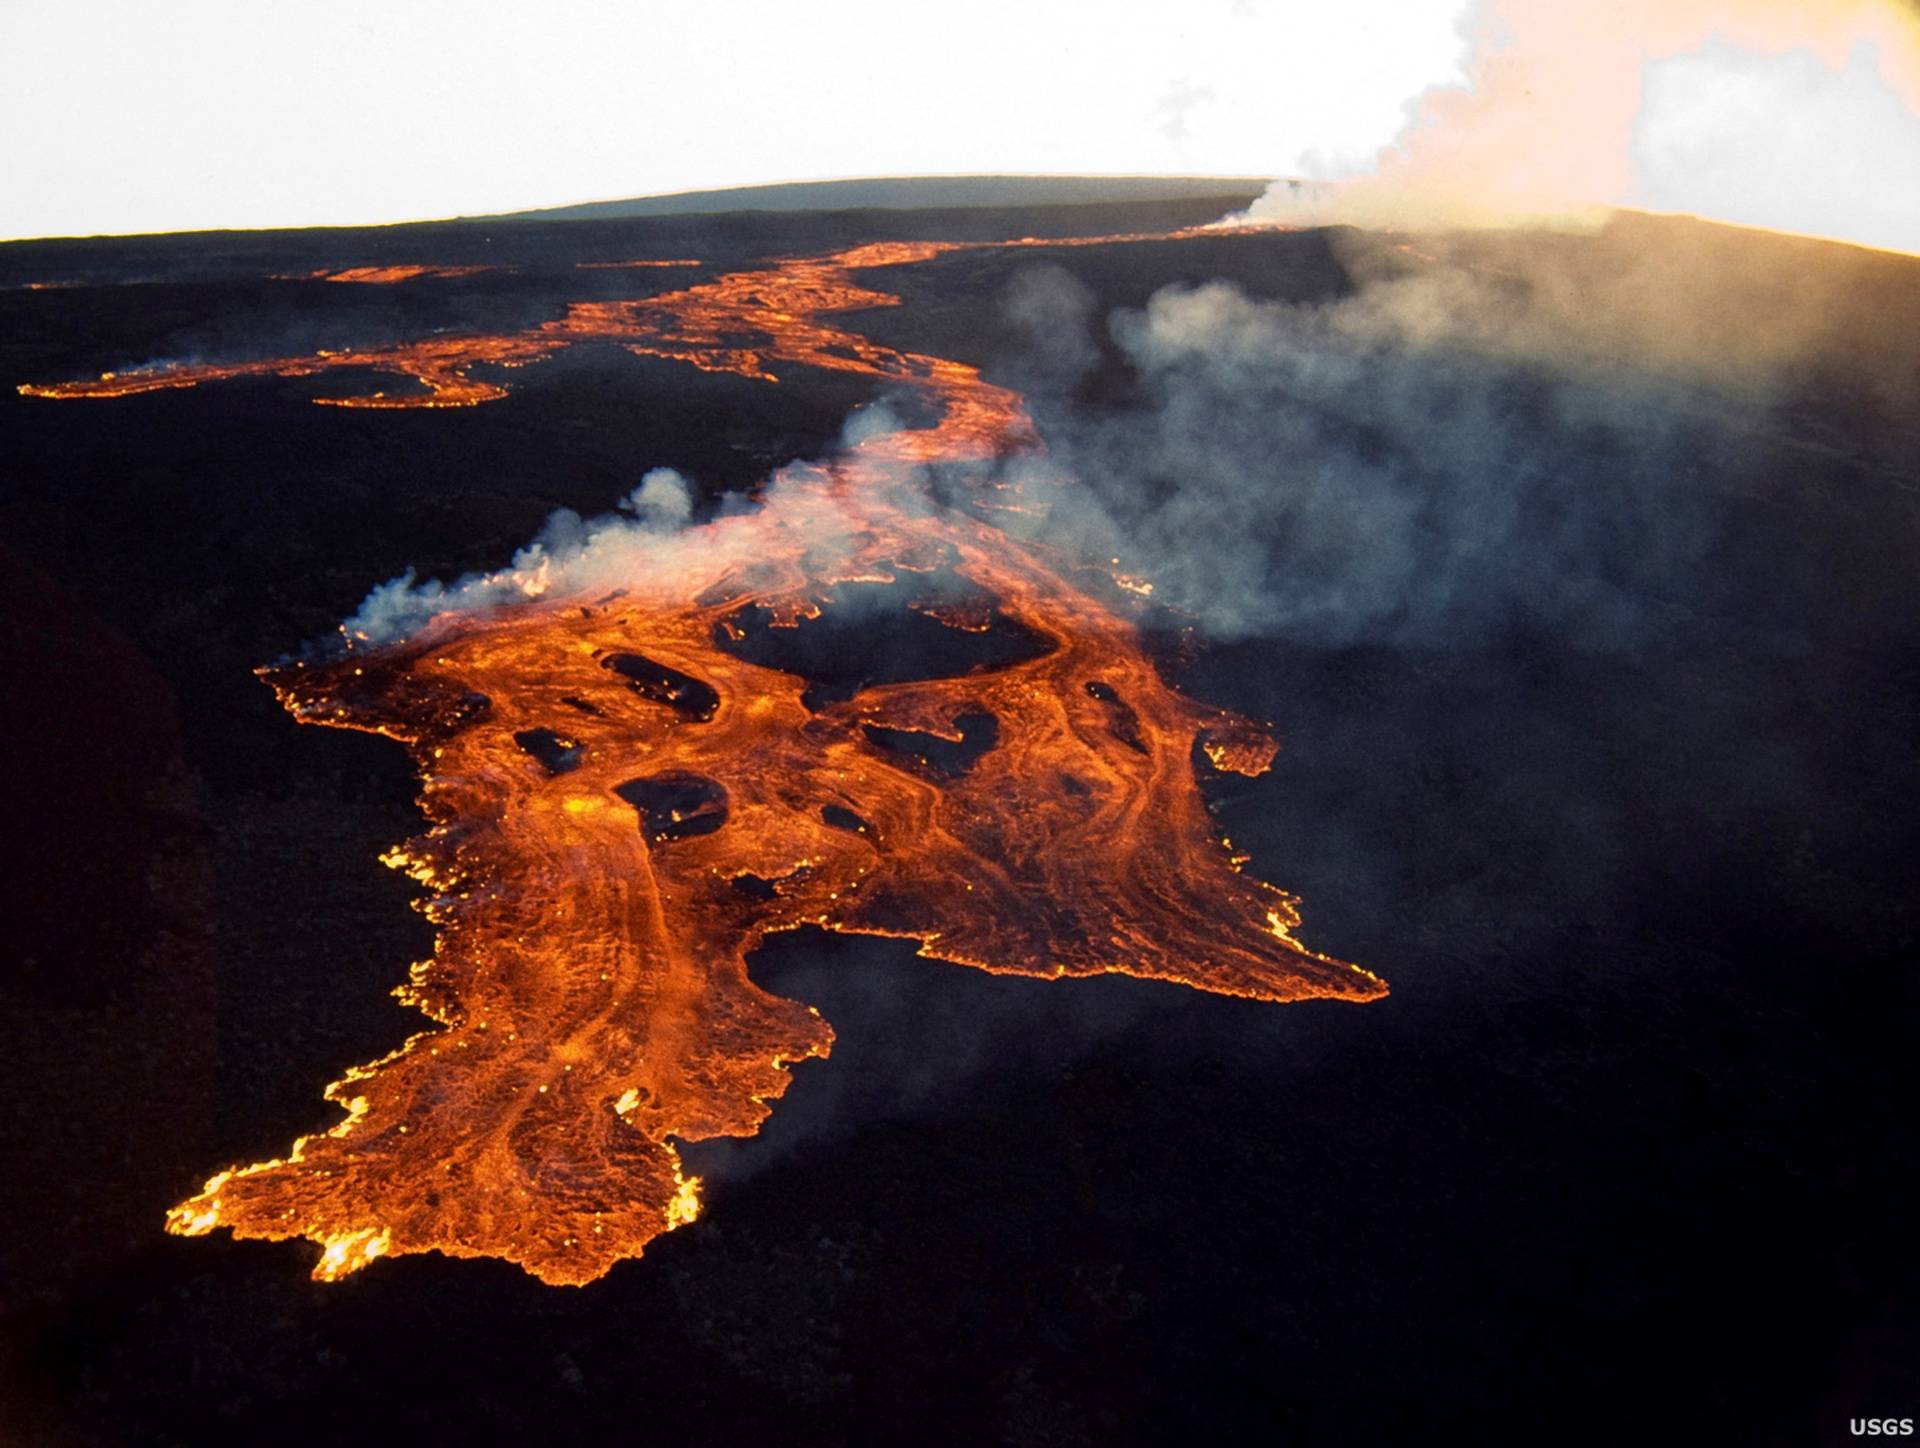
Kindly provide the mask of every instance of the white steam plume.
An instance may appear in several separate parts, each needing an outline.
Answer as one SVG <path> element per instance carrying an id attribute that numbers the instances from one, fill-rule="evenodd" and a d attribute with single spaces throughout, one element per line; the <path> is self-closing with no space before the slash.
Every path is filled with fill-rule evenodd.
<path id="1" fill-rule="evenodd" d="M 1906 0 L 1527 0 L 1481 0 L 1466 20 L 1472 47 L 1468 85 L 1436 88 L 1418 99 L 1397 141 L 1357 173 L 1318 175 L 1334 186 L 1276 185 L 1249 213 L 1254 220 L 1426 228 L 1523 224 L 1593 224 L 1618 205 L 1686 214 L 1920 252 L 1920 23 Z"/>

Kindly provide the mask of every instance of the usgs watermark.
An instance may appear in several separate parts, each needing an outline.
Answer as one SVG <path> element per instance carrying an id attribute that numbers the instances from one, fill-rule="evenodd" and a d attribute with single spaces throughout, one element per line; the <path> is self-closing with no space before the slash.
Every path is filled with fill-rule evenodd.
<path id="1" fill-rule="evenodd" d="M 1879 1436 L 1912 1436 L 1916 1432 L 1913 1418 L 1850 1418 L 1849 1425 L 1851 1434 L 1856 1437 Z"/>

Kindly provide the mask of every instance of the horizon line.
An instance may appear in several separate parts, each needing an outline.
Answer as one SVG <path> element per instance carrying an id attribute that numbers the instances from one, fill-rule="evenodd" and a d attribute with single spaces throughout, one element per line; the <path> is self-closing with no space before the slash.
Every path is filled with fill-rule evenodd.
<path id="1" fill-rule="evenodd" d="M 112 231 L 60 233 L 0 237 L 0 247 L 22 243 L 339 230 L 375 230 L 472 222 L 507 221 L 535 218 L 547 213 L 633 202 L 648 202 L 786 188 L 922 181 L 1177 181 L 1273 184 L 1288 177 L 1234 174 L 1136 171 L 1113 172 L 944 171 L 850 176 L 834 176 L 747 182 L 559 202 L 507 211 L 470 212 L 362 222 L 324 222 L 307 224 L 215 225 L 159 231 Z"/>

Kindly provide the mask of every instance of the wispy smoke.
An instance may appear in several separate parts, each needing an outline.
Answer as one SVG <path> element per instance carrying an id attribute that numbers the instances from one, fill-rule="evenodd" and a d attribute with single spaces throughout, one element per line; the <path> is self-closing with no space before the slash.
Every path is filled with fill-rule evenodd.
<path id="1" fill-rule="evenodd" d="M 1046 528 L 1081 555 L 1116 557 L 1154 582 L 1157 595 L 1217 636 L 1271 635 L 1320 644 L 1432 642 L 1526 620 L 1600 647 L 1638 635 L 1649 590 L 1700 552 L 1705 534 L 1698 508 L 1675 483 L 1698 430 L 1662 386 L 1570 373 L 1527 353 L 1537 319 L 1455 271 L 1431 277 L 1377 283 L 1342 301 L 1302 306 L 1253 300 L 1225 283 L 1167 290 L 1112 321 L 1112 335 L 1140 382 L 1141 404 L 1114 413 L 1040 404 L 1053 465 L 1079 481 L 1059 490 Z"/>
<path id="2" fill-rule="evenodd" d="M 1920 193 L 1909 182 L 1920 170 L 1920 26 L 1911 7 L 1889 0 L 1849 0 L 1817 5 L 1759 0 L 1481 0 L 1466 21 L 1472 48 L 1468 85 L 1437 88 L 1419 98 L 1395 143 L 1358 171 L 1315 173 L 1343 183 L 1331 193 L 1278 185 L 1252 209 L 1254 218 L 1420 227 L 1528 223 L 1597 224 L 1610 206 L 1636 206 L 1847 239 L 1886 248 L 1920 250 Z"/>
<path id="3" fill-rule="evenodd" d="M 750 529 L 715 526 L 748 509 L 783 514 L 788 503 L 804 495 L 803 517 L 787 514 L 776 519 L 781 528 L 804 528 L 812 561 L 825 564 L 867 527 L 865 519 L 844 513 L 816 487 L 824 465 L 799 459 L 778 470 L 752 497 L 728 492 L 698 510 L 696 485 L 673 468 L 655 467 L 609 513 L 587 518 L 566 507 L 551 513 L 532 542 L 517 550 L 505 568 L 465 575 L 451 583 L 420 579 L 413 568 L 374 587 L 340 630 L 350 640 L 378 645 L 412 637 L 442 615 L 473 615 L 538 600 L 589 598 L 620 589 L 630 594 L 656 593 L 664 607 L 684 605 L 687 579 L 755 562 L 766 537 Z M 897 409 L 883 400 L 853 410 L 844 424 L 834 452 L 843 456 L 869 439 L 896 431 L 904 424 Z M 919 470 L 902 466 L 895 477 L 905 491 L 891 500 L 896 507 L 932 506 L 918 494 Z"/>
<path id="4" fill-rule="evenodd" d="M 1783 421 L 1782 407 L 1814 389 L 1830 426 L 1845 426 L 1842 405 L 1887 418 L 1909 405 L 1913 379 L 1900 338 L 1920 323 L 1903 266 L 1876 254 L 1675 221 L 1624 218 L 1596 236 L 1466 233 L 1405 243 L 1355 232 L 1333 236 L 1353 290 L 1305 304 L 1254 299 L 1227 283 L 1171 287 L 1103 324 L 1128 380 L 1118 394 L 1111 375 L 1089 388 L 1064 360 L 1089 356 L 1095 326 L 1081 284 L 1058 270 L 1029 270 L 1007 286 L 1007 314 L 1044 332 L 1045 347 L 1018 353 L 1049 456 L 1037 464 L 1074 480 L 1050 491 L 1049 537 L 1085 557 L 1115 558 L 1215 637 L 1272 635 L 1311 645 L 1468 643 L 1514 629 L 1547 632 L 1579 648 L 1636 647 L 1679 626 L 1738 626 L 1707 559 L 1718 541 L 1720 509 L 1756 447 L 1818 466 L 1827 442 Z"/>
<path id="5" fill-rule="evenodd" d="M 1089 326 L 1097 308 L 1094 293 L 1066 268 L 1056 263 L 1037 263 L 1017 271 L 1000 299 L 1000 313 L 1022 345 L 1020 353 L 1011 363 L 1023 382 L 1055 383 L 1075 381 L 1097 362 L 1099 353 Z"/>
<path id="6" fill-rule="evenodd" d="M 407 637 L 444 612 L 479 612 L 553 594 L 569 594 L 600 586 L 619 587 L 660 567 L 670 567 L 678 543 L 675 536 L 691 519 L 694 497 L 688 480 L 670 467 L 647 471 L 639 485 L 616 505 L 617 512 L 587 520 L 569 508 L 552 513 L 534 540 L 516 552 L 508 568 L 465 576 L 448 585 L 438 580 L 420 581 L 412 569 L 375 587 L 341 629 L 348 637 L 377 644 Z"/>

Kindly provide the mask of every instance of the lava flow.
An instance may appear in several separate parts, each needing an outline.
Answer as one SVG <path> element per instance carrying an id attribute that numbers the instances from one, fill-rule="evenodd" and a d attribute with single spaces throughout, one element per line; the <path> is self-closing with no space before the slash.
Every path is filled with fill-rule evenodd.
<path id="1" fill-rule="evenodd" d="M 391 284 L 420 279 L 456 279 L 482 274 L 495 269 L 488 265 L 451 265 L 395 264 L 391 265 L 373 265 L 313 271 L 305 278 L 343 283 L 372 284 Z"/>
<path id="2" fill-rule="evenodd" d="M 537 362 L 577 342 L 609 342 L 626 346 L 637 355 L 673 357 L 713 371 L 733 371 L 772 382 L 778 376 L 762 367 L 742 367 L 739 359 L 754 356 L 862 371 L 876 371 L 879 351 L 851 332 L 828 332 L 809 320 L 825 312 L 891 305 L 898 299 L 851 283 L 850 269 L 909 263 L 951 250 L 1020 246 L 1067 247 L 1157 239 L 1148 234 L 979 242 L 881 243 L 858 247 L 832 257 L 788 260 L 772 271 L 731 274 L 705 286 L 637 300 L 571 303 L 561 317 L 515 333 L 445 335 L 384 345 L 230 361 L 158 363 L 67 382 L 18 384 L 21 395 L 52 399 L 107 399 L 247 377 L 305 378 L 343 370 L 374 371 L 411 379 L 420 391 L 312 397 L 319 406 L 391 409 L 466 407 L 507 397 L 506 384 L 472 375 L 480 367 L 511 369 Z M 490 266 L 361 266 L 278 279 L 392 284 L 425 278 L 457 278 L 491 270 Z M 575 264 L 580 268 L 627 269 L 699 266 L 696 258 Z M 730 346 L 722 340 L 731 331 L 750 339 L 772 335 L 773 346 Z M 834 357 L 834 347 L 853 347 L 853 357 Z M 1170 236 L 1196 235 L 1203 228 L 1191 228 Z"/>
<path id="3" fill-rule="evenodd" d="M 916 389 L 939 410 L 935 425 L 879 432 L 826 466 L 793 466 L 766 483 L 755 508 L 667 534 L 625 529 L 567 559 L 542 558 L 486 580 L 488 607 L 447 608 L 397 643 L 352 640 L 326 661 L 282 664 L 262 672 L 300 721 L 380 732 L 405 742 L 421 771 L 427 831 L 384 857 L 427 887 L 437 949 L 397 993 L 436 1023 L 386 1058 L 352 1070 L 327 1092 L 347 1115 L 278 1159 L 222 1172 L 168 1218 L 171 1231 L 317 1241 L 321 1279 L 410 1251 L 507 1258 L 549 1283 L 584 1284 L 698 1212 L 697 1181 L 682 1173 L 676 1142 L 755 1133 L 796 1061 L 828 1054 L 833 1032 L 816 1010 L 755 986 L 746 958 L 771 933 L 806 927 L 917 940 L 920 955 L 1043 979 L 1117 972 L 1266 1001 L 1381 996 L 1377 977 L 1299 945 L 1293 899 L 1248 875 L 1215 830 L 1196 776 L 1209 768 L 1259 775 L 1275 747 L 1250 721 L 1185 700 L 1158 677 L 1120 593 L 1070 582 L 1073 562 L 986 521 L 994 506 L 1043 506 L 999 491 L 964 507 L 935 504 L 923 484 L 923 464 L 980 462 L 1038 446 L 1020 398 L 962 364 L 893 351 L 822 320 L 822 314 L 894 300 L 853 283 L 851 270 L 932 255 L 931 244 L 792 260 L 645 301 L 576 305 L 555 335 L 628 333 L 635 350 L 764 379 L 793 364 L 855 370 Z M 1017 638 L 1015 654 L 935 677 L 890 678 L 829 692 L 755 654 L 754 640 L 791 638 L 834 607 L 837 588 L 886 584 L 937 626 Z"/>

